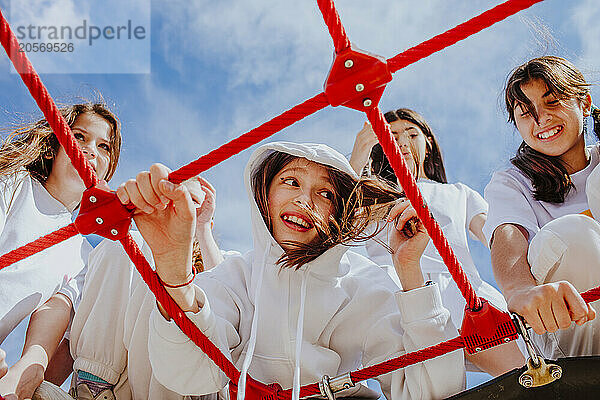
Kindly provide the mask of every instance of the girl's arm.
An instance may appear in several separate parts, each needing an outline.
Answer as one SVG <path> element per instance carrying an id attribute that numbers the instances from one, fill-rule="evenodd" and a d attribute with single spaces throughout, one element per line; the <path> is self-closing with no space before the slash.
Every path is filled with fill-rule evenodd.
<path id="1" fill-rule="evenodd" d="M 594 317 L 594 310 L 590 309 L 574 287 L 569 282 L 561 281 L 541 285 L 537 285 L 527 261 L 528 242 L 527 238 L 528 234 L 526 230 L 519 225 L 509 224 L 504 224 L 497 227 L 493 234 L 491 244 L 491 259 L 495 278 L 507 300 L 509 310 L 522 315 L 536 333 L 554 332 L 561 328 L 568 328 L 573 320 L 579 325 Z"/>
<path id="2" fill-rule="evenodd" d="M 189 191 L 185 185 L 175 185 L 167 180 L 170 171 L 165 165 L 155 164 L 150 167 L 150 171 L 140 172 L 135 179 L 131 179 L 119 186 L 116 192 L 119 199 L 123 204 L 132 203 L 137 209 L 134 219 L 137 227 L 151 250 L 155 263 L 156 271 L 163 282 L 169 285 L 181 285 L 191 281 L 193 275 L 192 268 L 192 251 L 194 234 L 196 222 L 196 208 Z M 166 288 L 170 295 L 184 311 L 198 312 L 200 306 L 197 300 L 193 285 L 189 284 L 176 288 Z M 161 309 L 163 316 L 168 317 L 165 311 Z"/>
<path id="3" fill-rule="evenodd" d="M 420 259 L 429 241 L 429 237 L 419 221 L 413 225 L 414 232 L 410 233 L 412 237 L 407 237 L 405 227 L 410 220 L 414 221 L 417 217 L 416 212 L 407 199 L 402 199 L 391 209 L 387 217 L 388 223 L 394 223 L 394 229 L 391 229 L 390 244 L 394 266 L 398 275 L 403 290 L 407 291 L 424 286 L 424 280 L 420 265 Z"/>
<path id="4" fill-rule="evenodd" d="M 32 313 L 28 327 L 22 356 L 8 371 L 4 377 L 0 379 L 0 394 L 16 393 L 19 398 L 31 398 L 36 388 L 40 385 L 44 378 L 44 374 L 49 360 L 53 355 L 65 332 L 70 318 L 72 306 L 69 298 L 61 293 L 56 293 L 46 303 Z"/>
<path id="5" fill-rule="evenodd" d="M 487 217 L 487 213 L 481 213 L 474 216 L 471 220 L 469 227 L 470 232 L 482 243 L 489 249 L 489 245 L 483 233 L 483 227 L 486 221 Z"/>
<path id="6" fill-rule="evenodd" d="M 365 122 L 363 128 L 357 133 L 349 163 L 359 176 L 369 159 L 371 151 L 374 145 L 378 143 L 378 140 L 369 122 Z"/>

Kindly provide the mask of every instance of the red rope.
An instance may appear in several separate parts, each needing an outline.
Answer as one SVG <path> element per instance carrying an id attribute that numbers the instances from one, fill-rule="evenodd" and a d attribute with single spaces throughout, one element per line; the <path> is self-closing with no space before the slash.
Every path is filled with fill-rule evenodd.
<path id="1" fill-rule="evenodd" d="M 336 9 L 333 0 L 317 0 L 318 5 L 333 41 L 336 54 L 350 47 L 350 41 L 346 33 Z"/>
<path id="2" fill-rule="evenodd" d="M 36 240 L 0 256 L 0 270 L 12 264 L 50 247 L 74 236 L 79 233 L 74 223 L 72 223 L 66 226 L 48 234 L 37 239 Z"/>
<path id="3" fill-rule="evenodd" d="M 379 376 L 414 364 L 428 360 L 465 347 L 464 339 L 460 336 L 429 347 L 405 354 L 378 364 L 360 369 L 350 373 L 351 381 L 356 384 L 361 381 Z M 300 397 L 312 396 L 320 394 L 319 383 L 305 385 L 300 388 Z M 292 388 L 278 392 L 278 398 L 282 400 L 287 400 L 291 398 Z"/>
<path id="4" fill-rule="evenodd" d="M 19 44 L 8 23 L 0 10 L 0 41 L 13 64 L 34 99 L 43 113 L 50 126 L 85 184 L 88 189 L 97 184 L 98 180 L 92 167 L 85 157 L 71 133 L 70 128 L 59 111 L 56 105 L 24 52 L 20 52 Z"/>
<path id="5" fill-rule="evenodd" d="M 170 181 L 177 184 L 190 178 L 208 169 L 234 155 L 263 140 L 298 121 L 330 105 L 324 93 L 320 93 L 254 129 L 236 138 L 192 162 L 172 172 L 169 176 Z"/>
<path id="6" fill-rule="evenodd" d="M 185 314 L 174 300 L 170 296 L 160 282 L 158 275 L 152 269 L 129 233 L 126 237 L 120 240 L 126 252 L 134 264 L 144 280 L 157 299 L 182 331 L 224 372 L 227 377 L 234 382 L 238 381 L 240 373 L 233 364 L 196 326 Z"/>
<path id="7" fill-rule="evenodd" d="M 0 11 L 0 40 L 17 70 L 88 188 L 97 184 L 97 177 L 72 136 L 69 128 L 25 54 L 18 52 L 18 42 Z M 477 308 L 479 301 L 435 220 L 431 216 L 413 179 L 410 175 L 379 109 L 375 108 L 366 112 L 383 147 L 411 203 L 415 205 L 423 204 L 423 208 L 416 206 L 417 212 L 471 308 Z M 325 95 L 321 93 L 277 117 L 172 173 L 170 178 L 174 183 L 178 183 L 197 174 L 307 116 L 329 105 Z M 134 263 L 148 286 L 185 334 L 197 344 L 224 372 L 235 383 L 239 377 L 239 371 L 197 328 L 185 315 L 160 284 L 157 275 L 150 267 L 130 235 L 121 241 L 127 253 Z M 443 34 L 439 35 L 388 60 L 390 70 L 394 72 L 479 31 L 490 25 L 542 0 L 510 0 Z M 459 337 L 429 348 L 410 353 L 389 361 L 354 372 L 351 377 L 356 381 L 372 377 L 464 347 L 463 339 Z M 350 43 L 332 0 L 317 0 L 333 40 L 336 53 L 346 49 Z M 31 243 L 27 248 L 32 251 L 36 242 L 47 248 L 56 235 L 66 234 L 72 236 L 77 233 L 72 224 Z M 307 388 L 315 389 L 314 384 L 303 388 L 301 396 L 320 393 L 318 391 L 309 393 Z"/>
<path id="8" fill-rule="evenodd" d="M 588 291 L 581 293 L 581 295 L 586 302 L 586 303 L 590 303 L 592 302 L 600 299 L 600 286 L 593 288 L 588 290 Z"/>
<path id="9" fill-rule="evenodd" d="M 389 126 L 385 120 L 383 115 L 378 107 L 367 110 L 367 116 L 390 163 L 407 197 L 411 202 L 433 242 L 466 301 L 470 309 L 475 310 L 480 308 L 481 303 L 443 233 L 440 226 L 430 213 L 429 209 L 420 192 L 412 175 L 409 171 L 396 141 L 393 137 Z"/>
<path id="10" fill-rule="evenodd" d="M 509 0 L 451 29 L 428 40 L 397 55 L 387 60 L 390 72 L 395 72 L 417 61 L 456 43 L 498 22 L 543 0 Z"/>
<path id="11" fill-rule="evenodd" d="M 464 347 L 465 345 L 463 338 L 459 336 L 444 342 L 403 355 L 376 365 L 364 368 L 351 373 L 351 378 L 353 382 L 357 382 L 368 379 L 391 372 L 397 369 L 405 367 L 416 363 L 425 361 Z"/>

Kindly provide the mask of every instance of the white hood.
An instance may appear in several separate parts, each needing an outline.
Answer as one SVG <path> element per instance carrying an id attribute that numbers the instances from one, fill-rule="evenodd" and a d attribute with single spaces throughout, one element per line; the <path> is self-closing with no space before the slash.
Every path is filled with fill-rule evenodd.
<path id="1" fill-rule="evenodd" d="M 277 151 L 301 157 L 311 161 L 332 167 L 349 174 L 353 177 L 358 179 L 357 175 L 346 158 L 342 154 L 328 146 L 323 144 L 305 143 L 304 144 L 288 142 L 274 142 L 260 146 L 251 156 L 245 169 L 244 178 L 251 208 L 251 214 L 254 244 L 254 248 L 257 253 L 263 250 L 268 246 L 272 246 L 269 252 L 269 260 L 273 256 L 276 260 L 283 254 L 283 250 L 274 239 L 266 226 L 256 203 L 251 185 L 251 176 L 264 159 L 274 152 Z M 332 257 L 336 258 L 339 264 L 339 259 L 346 250 L 346 246 L 337 246 L 329 250 L 319 257 L 319 259 Z M 319 274 L 329 275 L 334 271 L 313 271 Z M 332 265 L 332 263 L 323 263 L 326 265 Z"/>

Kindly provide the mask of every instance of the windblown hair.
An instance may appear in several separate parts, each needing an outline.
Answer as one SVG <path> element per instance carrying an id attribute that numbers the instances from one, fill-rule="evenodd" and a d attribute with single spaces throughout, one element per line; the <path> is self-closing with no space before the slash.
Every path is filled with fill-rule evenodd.
<path id="1" fill-rule="evenodd" d="M 423 162 L 425 177 L 434 181 L 442 183 L 447 183 L 447 181 L 444 164 L 439 144 L 429 125 L 423 117 L 419 113 L 407 108 L 401 108 L 394 111 L 389 111 L 384 114 L 384 117 L 388 123 L 401 120 L 410 122 L 418 126 L 428 140 L 427 145 L 427 152 Z M 371 173 L 396 184 L 397 178 L 387 158 L 384 153 L 380 144 L 376 144 L 371 151 Z M 420 163 L 417 152 L 413 149 L 412 153 L 417 167 L 416 175 L 418 174 L 418 167 Z M 415 180 L 421 177 L 415 175 Z"/>
<path id="2" fill-rule="evenodd" d="M 192 268 L 193 268 L 198 272 L 203 272 L 204 268 L 200 245 L 198 241 L 194 239 L 193 243 L 192 254 Z"/>
<path id="3" fill-rule="evenodd" d="M 542 80 L 560 102 L 573 97 L 582 103 L 590 92 L 590 87 L 582 74 L 575 66 L 565 59 L 554 56 L 545 56 L 543 57 L 535 58 L 515 68 L 508 78 L 505 87 L 505 102 L 508 115 L 508 121 L 516 126 L 515 115 L 515 107 L 520 106 L 532 115 L 537 123 L 539 117 L 530 99 L 523 93 L 522 86 L 536 79 Z M 534 150 L 523 141 L 519 147 L 515 156 L 511 159 L 511 163 L 523 173 L 532 183 L 534 190 L 533 195 L 536 200 L 554 203 L 563 203 L 570 190 L 574 187 L 571 181 L 565 165 L 559 156 L 550 156 Z M 596 137 L 600 139 L 600 111 L 596 110 L 592 113 L 594 123 L 594 130 Z M 586 129 L 584 124 L 584 134 Z"/>
<path id="4" fill-rule="evenodd" d="M 46 182 L 52 170 L 53 163 L 60 147 L 58 140 L 45 118 L 35 122 L 20 125 L 13 129 L 0 147 L 0 176 L 14 175 L 25 169 L 42 184 Z M 120 155 L 121 141 L 121 128 L 119 119 L 102 103 L 93 103 L 92 102 L 61 107 L 59 110 L 71 128 L 80 115 L 88 113 L 97 115 L 105 120 L 109 125 L 111 129 L 109 140 L 110 150 L 110 160 L 106 176 L 98 178 L 108 180 L 114 175 Z"/>
<path id="5" fill-rule="evenodd" d="M 289 242 L 284 243 L 288 249 L 277 263 L 283 268 L 299 268 L 303 265 L 314 260 L 329 249 L 339 244 L 350 244 L 366 240 L 376 235 L 380 229 L 370 234 L 364 234 L 365 229 L 373 222 L 379 223 L 389 211 L 390 203 L 401 197 L 402 193 L 382 180 L 375 178 L 361 178 L 357 180 L 350 175 L 329 166 L 324 166 L 327 170 L 330 182 L 333 187 L 333 211 L 329 219 L 325 220 L 322 215 L 307 206 L 305 210 L 311 219 L 317 232 L 317 237 L 311 243 Z M 268 191 L 271 183 L 277 174 L 287 165 L 299 157 L 282 152 L 273 152 L 263 160 L 255 170 L 251 179 L 255 200 L 267 227 L 272 233 L 272 221 L 268 209 Z"/>

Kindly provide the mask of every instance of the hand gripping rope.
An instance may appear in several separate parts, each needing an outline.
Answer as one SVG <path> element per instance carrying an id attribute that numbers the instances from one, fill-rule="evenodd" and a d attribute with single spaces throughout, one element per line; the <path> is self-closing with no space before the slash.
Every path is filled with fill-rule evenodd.
<path id="1" fill-rule="evenodd" d="M 351 45 L 332 0 L 316 0 L 334 43 L 336 55 L 325 85 L 324 91 L 263 124 L 171 173 L 168 180 L 179 183 L 211 167 L 329 105 L 336 106 L 341 105 L 365 112 L 401 184 L 467 302 L 465 317 L 459 337 L 384 362 L 333 378 L 325 376 L 322 382 L 303 386 L 300 392 L 300 397 L 321 394 L 331 399 L 335 392 L 351 386 L 360 381 L 463 348 L 472 353 L 515 339 L 517 331 L 508 314 L 498 310 L 476 295 L 436 221 L 432 217 L 403 159 L 379 108 L 378 104 L 392 73 L 474 34 L 542 0 L 509 0 L 455 27 L 387 60 L 356 49 Z M 152 292 L 186 335 L 205 352 L 229 378 L 232 393 L 236 393 L 236 386 L 240 373 L 233 364 L 187 317 L 167 293 L 154 272 L 128 232 L 133 212 L 122 205 L 104 182 L 100 183 L 71 134 L 69 128 L 25 54 L 18 51 L 18 42 L 0 11 L 0 40 L 11 60 L 88 188 L 84 193 L 80 214 L 74 223 L 0 257 L 0 269 L 79 233 L 96 233 L 113 240 L 119 240 Z M 291 399 L 291 390 L 282 390 L 278 384 L 266 385 L 248 377 L 246 393 L 250 399 Z M 586 291 L 582 296 L 588 302 L 600 299 L 600 287 Z"/>

